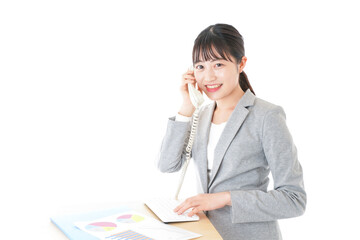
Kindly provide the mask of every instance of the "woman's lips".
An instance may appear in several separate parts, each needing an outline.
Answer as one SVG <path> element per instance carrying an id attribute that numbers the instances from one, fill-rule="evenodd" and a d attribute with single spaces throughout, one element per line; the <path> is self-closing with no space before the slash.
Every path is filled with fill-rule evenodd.
<path id="1" fill-rule="evenodd" d="M 221 88 L 222 84 L 216 84 L 214 85 L 207 85 L 206 88 L 208 92 L 215 92 Z M 212 88 L 207 87 L 209 86 L 212 86 Z M 213 86 L 219 86 L 217 87 L 213 88 L 215 87 Z"/>

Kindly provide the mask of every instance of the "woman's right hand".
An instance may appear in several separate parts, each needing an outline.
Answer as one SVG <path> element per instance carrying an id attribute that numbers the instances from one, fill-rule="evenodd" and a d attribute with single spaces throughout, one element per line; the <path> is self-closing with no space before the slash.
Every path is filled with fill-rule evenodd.
<path id="1" fill-rule="evenodd" d="M 186 116 L 192 116 L 193 112 L 195 111 L 195 107 L 192 103 L 190 97 L 188 89 L 188 83 L 193 84 L 194 88 L 196 85 L 196 80 L 194 75 L 194 71 L 189 69 L 189 70 L 185 72 L 182 76 L 180 90 L 181 94 L 183 98 L 183 103 L 179 112 L 179 114 Z M 198 86 L 198 90 L 202 93 L 202 91 Z"/>

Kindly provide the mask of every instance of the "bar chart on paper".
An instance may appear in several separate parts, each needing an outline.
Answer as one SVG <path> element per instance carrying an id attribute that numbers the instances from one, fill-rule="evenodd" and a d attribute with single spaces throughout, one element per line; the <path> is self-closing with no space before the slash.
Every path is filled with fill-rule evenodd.
<path id="1" fill-rule="evenodd" d="M 135 232 L 131 230 L 130 230 L 123 232 L 106 237 L 105 239 L 120 240 L 135 240 L 133 239 L 142 240 L 155 240 L 152 238 L 150 238 L 143 235 Z"/>

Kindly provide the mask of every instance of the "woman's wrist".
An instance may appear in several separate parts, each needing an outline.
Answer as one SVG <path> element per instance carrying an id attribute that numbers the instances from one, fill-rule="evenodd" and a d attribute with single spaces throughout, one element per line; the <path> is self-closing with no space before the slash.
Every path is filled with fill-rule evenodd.
<path id="1" fill-rule="evenodd" d="M 231 206 L 232 206 L 231 197 L 231 193 L 229 192 L 225 192 L 225 195 L 227 200 L 226 201 L 226 205 Z"/>
<path id="2" fill-rule="evenodd" d="M 179 114 L 184 115 L 182 116 L 190 117 L 192 116 L 195 110 L 195 107 L 194 106 L 190 104 L 191 105 L 187 104 L 183 104 L 180 109 L 178 113 Z"/>

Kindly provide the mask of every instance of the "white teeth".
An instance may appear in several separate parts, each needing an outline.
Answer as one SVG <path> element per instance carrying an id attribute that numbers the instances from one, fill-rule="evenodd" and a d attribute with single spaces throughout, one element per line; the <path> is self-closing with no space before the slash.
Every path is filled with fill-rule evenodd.
<path id="1" fill-rule="evenodd" d="M 210 89 L 219 87 L 221 84 L 218 85 L 208 86 L 206 87 L 209 88 L 210 88 Z"/>

